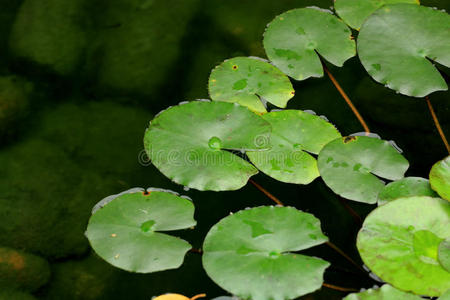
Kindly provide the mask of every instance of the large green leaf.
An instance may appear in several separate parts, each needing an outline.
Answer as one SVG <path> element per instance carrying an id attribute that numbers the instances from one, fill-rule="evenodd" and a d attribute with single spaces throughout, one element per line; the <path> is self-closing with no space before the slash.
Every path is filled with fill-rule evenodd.
<path id="1" fill-rule="evenodd" d="M 152 162 L 163 174 L 179 184 L 200 190 L 236 190 L 245 185 L 250 177 L 258 172 L 255 167 L 243 159 L 227 150 L 258 150 L 268 148 L 271 128 L 269 123 L 246 108 L 236 104 L 223 102 L 196 101 L 172 107 L 164 111 L 152 120 L 145 134 L 144 142 L 147 153 Z"/>
<path id="2" fill-rule="evenodd" d="M 439 243 L 450 237 L 450 204 L 442 199 L 422 196 L 397 199 L 377 208 L 365 219 L 363 226 L 358 235 L 357 246 L 362 259 L 367 266 L 378 276 L 383 280 L 404 291 L 410 291 L 420 295 L 433 296 L 438 296 L 450 288 L 450 274 L 439 263 L 437 259 Z"/>
<path id="3" fill-rule="evenodd" d="M 346 60 L 355 55 L 355 44 L 351 37 L 351 31 L 341 20 L 336 17 L 329 11 L 313 7 L 295 9 L 285 12 L 274 19 L 268 26 L 264 35 L 264 47 L 268 57 L 273 63 L 285 73 L 296 80 L 302 80 L 312 77 L 323 77 L 323 69 L 318 53 L 331 63 L 337 66 L 342 66 Z"/>
<path id="4" fill-rule="evenodd" d="M 450 272 L 450 239 L 446 239 L 448 240 L 443 240 L 440 244 L 438 250 L 438 260 L 442 267 L 449 272 Z"/>
<path id="5" fill-rule="evenodd" d="M 253 57 L 237 57 L 225 61 L 214 69 L 211 74 L 209 80 L 209 91 L 211 99 L 217 101 L 236 102 L 254 111 L 262 113 L 267 111 L 261 100 L 267 101 L 278 107 L 285 108 L 288 101 L 293 97 L 295 92 L 287 76 L 274 66 L 262 59 Z"/>
<path id="6" fill-rule="evenodd" d="M 448 67 L 450 66 L 450 17 L 447 13 L 427 7 L 408 4 L 396 4 L 384 6 L 371 15 L 362 26 L 358 38 L 358 53 L 361 61 L 368 73 L 377 81 L 398 92 L 409 96 L 422 97 L 439 90 L 447 90 L 447 84 L 433 64 L 429 59 Z"/>
<path id="7" fill-rule="evenodd" d="M 431 187 L 443 198 L 450 201 L 450 156 L 447 156 L 446 158 L 434 164 L 431 170 L 429 175 Z"/>
<path id="8" fill-rule="evenodd" d="M 363 136 L 350 136 L 337 139 L 326 145 L 319 154 L 318 161 L 318 166 L 320 174 L 327 185 L 337 194 L 347 199 L 371 204 L 376 203 L 378 194 L 384 187 L 384 182 L 376 176 L 392 180 L 397 180 L 403 178 L 405 172 L 409 166 L 408 162 L 389 142 L 375 138 Z"/>
<path id="9" fill-rule="evenodd" d="M 431 188 L 429 181 L 426 179 L 418 177 L 406 177 L 386 185 L 383 190 L 379 193 L 378 198 L 378 205 L 382 205 L 388 202 L 401 198 L 415 196 L 422 196 L 439 197 Z"/>
<path id="10" fill-rule="evenodd" d="M 337 14 L 351 27 L 355 29 L 359 30 L 364 21 L 374 12 L 379 8 L 387 4 L 404 3 L 415 4 L 419 4 L 419 0 L 335 0 L 334 5 Z"/>
<path id="11" fill-rule="evenodd" d="M 109 197 L 103 207 L 99 209 L 91 216 L 86 233 L 92 247 L 97 254 L 112 265 L 128 271 L 143 273 L 153 272 L 176 268 L 182 264 L 185 254 L 191 247 L 186 241 L 160 232 L 161 231 L 170 231 L 189 228 L 197 224 L 193 218 L 194 206 L 191 201 L 170 191 L 166 192 L 152 189 L 138 191 L 134 190 L 122 193 L 114 197 Z"/>
<path id="12" fill-rule="evenodd" d="M 341 136 L 336 128 L 331 124 L 319 117 L 299 110 L 285 110 L 283 111 L 274 111 L 263 115 L 262 118 L 269 122 L 272 127 L 271 143 L 272 147 L 269 150 L 256 152 L 246 152 L 252 163 L 259 169 L 270 176 L 280 181 L 284 182 L 300 184 L 308 184 L 319 176 L 316 159 L 308 153 L 318 154 L 323 147 L 329 142 Z"/>
<path id="13" fill-rule="evenodd" d="M 421 300 L 421 297 L 413 294 L 404 292 L 397 289 L 388 284 L 384 284 L 381 288 L 377 289 L 369 289 L 359 293 L 354 293 L 349 295 L 344 298 L 344 300 Z"/>
<path id="14" fill-rule="evenodd" d="M 327 241 L 327 237 L 322 234 L 320 226 L 320 221 L 313 216 L 290 207 L 258 207 L 233 214 L 223 219 L 211 228 L 206 237 L 203 247 L 203 265 L 207 273 L 219 286 L 243 299 L 262 300 L 276 299 L 274 300 L 292 299 L 319 289 L 323 281 L 323 274 L 329 263 L 318 258 L 292 253 L 293 252 L 309 248 Z"/>

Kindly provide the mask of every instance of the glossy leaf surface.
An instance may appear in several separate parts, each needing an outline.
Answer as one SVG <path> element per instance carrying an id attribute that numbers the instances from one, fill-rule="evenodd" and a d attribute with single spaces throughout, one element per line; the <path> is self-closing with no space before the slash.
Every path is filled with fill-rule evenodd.
<path id="1" fill-rule="evenodd" d="M 419 4 L 419 0 L 335 0 L 334 5 L 337 14 L 351 27 L 355 29 L 359 30 L 364 21 L 374 12 L 379 8 L 387 4 L 405 3 L 414 4 Z"/>
<path id="2" fill-rule="evenodd" d="M 292 98 L 295 92 L 287 76 L 274 66 L 260 58 L 250 57 L 237 57 L 225 61 L 214 69 L 211 74 L 209 80 L 209 92 L 212 100 L 217 101 L 235 102 L 247 107 L 255 112 L 264 113 L 266 109 L 260 98 L 271 103 L 276 106 L 282 108 L 286 107 L 288 100 Z"/>
<path id="3" fill-rule="evenodd" d="M 308 153 L 318 154 L 321 149 L 329 142 L 341 136 L 338 131 L 332 124 L 319 117 L 299 110 L 286 110 L 282 111 L 274 111 L 263 115 L 262 118 L 271 124 L 272 128 L 271 143 L 272 147 L 268 150 L 256 152 L 247 152 L 248 157 L 257 168 L 273 178 L 283 182 L 301 184 L 308 184 L 319 176 L 316 159 Z"/>
<path id="4" fill-rule="evenodd" d="M 430 183 L 433 190 L 434 190 L 443 198 L 450 201 L 450 155 L 444 159 L 434 164 L 430 172 Z"/>
<path id="5" fill-rule="evenodd" d="M 396 4 L 383 6 L 371 15 L 362 26 L 358 38 L 358 55 L 367 72 L 378 82 L 402 94 L 417 97 L 423 97 L 435 91 L 447 90 L 447 84 L 430 60 L 437 62 L 445 66 L 450 67 L 450 18 L 447 13 L 427 7 L 408 4 Z"/>
<path id="6" fill-rule="evenodd" d="M 203 247 L 203 265 L 208 275 L 220 286 L 231 293 L 243 299 L 263 300 L 276 299 L 293 299 L 319 289 L 323 281 L 323 272 L 330 264 L 322 259 L 291 253 L 324 243 L 328 239 L 321 233 L 320 221 L 313 216 L 290 207 L 259 207 L 254 209 L 240 211 L 223 219 L 211 228 L 205 240 Z"/>
<path id="7" fill-rule="evenodd" d="M 377 289 L 369 289 L 359 293 L 354 293 L 349 295 L 344 298 L 344 300 L 421 300 L 421 297 L 413 294 L 404 292 L 397 289 L 388 284 L 384 284 L 381 288 Z"/>
<path id="8" fill-rule="evenodd" d="M 410 291 L 418 295 L 439 296 L 450 287 L 450 274 L 438 263 L 438 248 L 441 242 L 450 237 L 450 204 L 443 199 L 422 196 L 418 197 L 400 198 L 377 208 L 366 218 L 357 238 L 357 246 L 362 259 L 367 266 L 379 277 L 395 287 L 404 291 Z"/>
<path id="9" fill-rule="evenodd" d="M 442 267 L 449 272 L 450 272 L 450 239 L 448 239 L 441 242 L 438 249 L 438 260 Z"/>
<path id="10" fill-rule="evenodd" d="M 271 128 L 270 124 L 257 115 L 246 108 L 236 104 L 223 102 L 195 101 L 185 104 L 174 106 L 162 112 L 152 120 L 145 134 L 144 143 L 146 151 L 153 164 L 166 176 L 175 182 L 182 185 L 200 190 L 211 190 L 218 191 L 239 189 L 247 183 L 247 179 L 258 172 L 254 166 L 238 156 L 226 150 L 260 150 L 269 148 Z"/>
<path id="11" fill-rule="evenodd" d="M 122 193 L 98 210 L 91 216 L 86 233 L 92 247 L 98 255 L 111 264 L 119 268 L 132 272 L 147 273 L 177 268 L 182 264 L 185 254 L 191 247 L 187 241 L 159 232 L 178 230 L 193 227 L 196 223 L 193 218 L 194 206 L 190 200 L 181 197 L 173 193 L 150 189 L 138 192 Z"/>
<path id="12" fill-rule="evenodd" d="M 336 66 L 342 66 L 346 60 L 352 57 L 356 54 L 354 41 L 351 38 L 351 31 L 344 22 L 336 17 L 329 11 L 313 7 L 290 10 L 276 17 L 268 26 L 265 33 L 263 42 L 266 53 L 271 62 L 288 75 L 297 80 L 302 80 L 312 77 L 323 77 L 323 68 L 318 53 L 326 60 Z"/>
<path id="13" fill-rule="evenodd" d="M 416 177 L 407 177 L 390 183 L 385 186 L 383 190 L 379 193 L 378 198 L 378 204 L 382 205 L 388 202 L 401 198 L 415 196 L 423 196 L 438 197 L 438 195 L 432 190 L 428 180 L 424 178 Z"/>
<path id="14" fill-rule="evenodd" d="M 380 139 L 363 136 L 351 136 L 337 139 L 327 144 L 319 154 L 318 161 L 318 166 L 320 174 L 327 185 L 337 194 L 347 199 L 371 204 L 376 203 L 378 194 L 384 187 L 384 182 L 377 177 L 379 177 L 391 180 L 397 180 L 402 178 L 409 165 L 408 161 L 388 142 Z"/>

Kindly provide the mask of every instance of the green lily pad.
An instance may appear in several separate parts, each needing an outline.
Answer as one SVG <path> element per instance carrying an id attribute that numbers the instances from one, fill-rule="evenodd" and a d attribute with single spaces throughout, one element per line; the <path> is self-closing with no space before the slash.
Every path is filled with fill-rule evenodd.
<path id="1" fill-rule="evenodd" d="M 418 0 L 335 0 L 334 5 L 336 12 L 342 19 L 347 24 L 354 29 L 359 30 L 364 21 L 374 12 L 379 8 L 387 4 L 405 3 L 414 4 L 420 4 Z"/>
<path id="2" fill-rule="evenodd" d="M 319 117 L 299 110 L 285 110 L 283 111 L 275 111 L 262 115 L 262 118 L 270 123 L 272 127 L 271 143 L 273 147 L 268 150 L 256 152 L 247 152 L 248 157 L 257 168 L 273 178 L 283 182 L 301 184 L 307 184 L 313 181 L 319 174 L 316 159 L 308 153 L 318 154 L 323 147 L 329 142 L 341 136 L 338 131 L 332 124 Z"/>
<path id="3" fill-rule="evenodd" d="M 162 112 L 152 120 L 145 134 L 144 143 L 146 151 L 153 164 L 166 176 L 175 182 L 182 185 L 200 190 L 209 190 L 218 191 L 238 189 L 245 185 L 250 177 L 258 172 L 254 166 L 238 156 L 226 150 L 256 150 L 267 149 L 269 145 L 271 128 L 270 124 L 257 115 L 246 108 L 236 104 L 223 102 L 196 101 L 172 107 Z"/>
<path id="4" fill-rule="evenodd" d="M 389 142 L 375 138 L 364 136 L 351 136 L 337 139 L 327 144 L 319 154 L 318 161 L 318 166 L 320 174 L 325 183 L 337 194 L 347 199 L 370 204 L 376 203 L 379 192 L 383 190 L 385 183 L 377 177 L 379 177 L 391 180 L 397 180 L 403 178 L 405 172 L 409 166 L 408 162 Z"/>
<path id="5" fill-rule="evenodd" d="M 351 37 L 351 31 L 344 22 L 336 17 L 329 11 L 313 7 L 307 8 L 293 9 L 282 14 L 275 18 L 268 26 L 265 33 L 263 42 L 266 53 L 271 62 L 282 71 L 291 77 L 297 80 L 302 80 L 312 77 L 323 77 L 323 68 L 318 54 L 334 65 L 338 66 L 342 66 L 346 60 L 356 55 L 355 44 Z"/>
<path id="6" fill-rule="evenodd" d="M 203 247 L 203 265 L 209 277 L 225 290 L 243 299 L 261 300 L 278 299 L 293 299 L 316 290 L 320 288 L 323 281 L 323 274 L 329 263 L 321 259 L 293 253 L 305 249 L 327 242 L 327 237 L 322 234 L 320 226 L 320 221 L 310 214 L 299 211 L 291 207 L 259 207 L 251 209 L 240 211 L 225 218 L 212 227 L 205 239 Z"/>
<path id="7" fill-rule="evenodd" d="M 278 107 L 284 108 L 289 100 L 294 96 L 295 92 L 288 77 L 278 69 L 263 59 L 252 57 L 237 57 L 225 61 L 214 69 L 211 74 L 209 80 L 209 92 L 212 100 L 217 101 L 235 102 L 247 107 L 255 112 L 262 113 L 267 111 L 261 100 L 267 101 Z"/>
<path id="8" fill-rule="evenodd" d="M 386 185 L 383 190 L 379 193 L 378 198 L 378 205 L 382 205 L 399 198 L 402 198 L 414 196 L 423 196 L 438 197 L 438 195 L 432 190 L 429 182 L 427 179 L 418 177 L 406 177 Z"/>
<path id="9" fill-rule="evenodd" d="M 450 239 L 448 239 L 441 242 L 438 249 L 438 260 L 442 267 L 449 272 L 450 272 Z"/>
<path id="10" fill-rule="evenodd" d="M 439 300 L 450 300 L 450 289 L 448 290 L 440 297 L 439 296 Z"/>
<path id="11" fill-rule="evenodd" d="M 358 38 L 358 54 L 363 65 L 370 75 L 378 82 L 402 94 L 417 97 L 422 97 L 439 90 L 447 90 L 447 84 L 438 71 L 428 59 L 435 61 L 450 68 L 450 30 L 450 17 L 447 13 L 427 7 L 408 4 L 394 4 L 383 6 L 371 15 L 362 26 Z"/>
<path id="12" fill-rule="evenodd" d="M 413 294 L 404 292 L 397 289 L 388 284 L 384 284 L 381 288 L 377 289 L 369 289 L 365 291 L 358 293 L 354 293 L 347 296 L 342 300 L 421 300 L 421 297 Z"/>
<path id="13" fill-rule="evenodd" d="M 364 263 L 379 277 L 395 287 L 404 291 L 410 291 L 416 294 L 430 296 L 439 296 L 450 287 L 450 274 L 439 263 L 437 259 L 439 243 L 450 237 L 450 204 L 442 199 L 423 196 L 400 198 L 377 208 L 366 218 L 357 238 L 357 247 Z"/>
<path id="14" fill-rule="evenodd" d="M 431 187 L 443 198 L 450 201 L 450 156 L 447 156 L 446 158 L 434 164 L 431 170 L 429 175 Z"/>
<path id="15" fill-rule="evenodd" d="M 197 222 L 193 219 L 194 207 L 191 201 L 172 192 L 149 189 L 146 191 L 142 189 L 141 191 L 132 191 L 119 194 L 116 198 L 109 198 L 108 202 L 91 216 L 86 233 L 92 247 L 97 254 L 109 263 L 119 268 L 132 272 L 147 273 L 177 268 L 182 264 L 185 254 L 191 247 L 189 243 L 183 240 L 160 232 L 161 231 L 171 231 L 193 227 Z"/>

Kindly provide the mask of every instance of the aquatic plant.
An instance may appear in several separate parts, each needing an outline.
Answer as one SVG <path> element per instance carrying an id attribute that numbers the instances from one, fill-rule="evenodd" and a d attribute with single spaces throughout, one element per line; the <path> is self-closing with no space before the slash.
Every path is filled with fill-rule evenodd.
<path id="1" fill-rule="evenodd" d="M 85 233 L 94 251 L 113 266 L 132 272 L 147 273 L 177 268 L 182 264 L 186 253 L 191 251 L 202 255 L 203 267 L 210 278 L 229 293 L 241 299 L 266 300 L 294 299 L 324 287 L 345 292 L 358 292 L 360 287 L 342 287 L 324 280 L 324 274 L 331 264 L 324 259 L 313 257 L 302 251 L 323 244 L 344 257 L 361 274 L 384 284 L 381 288 L 348 295 L 345 299 L 418 299 L 422 296 L 435 297 L 443 295 L 450 289 L 449 253 L 450 249 L 449 156 L 438 162 L 431 168 L 429 179 L 404 176 L 410 164 L 394 144 L 372 133 L 364 119 L 329 69 L 327 63 L 340 67 L 350 58 L 358 54 L 361 63 L 374 80 L 397 92 L 426 102 L 442 140 L 450 155 L 450 148 L 436 116 L 428 95 L 435 91 L 446 90 L 447 86 L 434 62 L 450 68 L 450 17 L 447 13 L 419 5 L 416 1 L 375 1 L 336 0 L 335 13 L 314 7 L 294 9 L 277 16 L 267 27 L 263 41 L 268 60 L 252 57 L 236 57 L 225 61 L 212 71 L 208 86 L 211 99 L 180 103 L 161 112 L 153 119 L 145 133 L 144 144 L 149 159 L 164 175 L 187 190 L 214 191 L 238 190 L 249 182 L 275 202 L 276 206 L 258 206 L 230 214 L 213 226 L 205 237 L 202 249 L 193 249 L 187 240 L 176 237 L 178 230 L 195 228 L 194 206 L 191 200 L 174 192 L 156 189 L 133 189 L 105 198 L 95 206 Z M 341 202 L 357 220 L 361 218 L 348 206 L 347 201 L 378 205 L 365 219 L 359 232 L 356 245 L 365 266 L 360 265 L 330 241 L 322 230 L 320 220 L 311 214 L 292 207 L 283 206 L 283 202 L 251 178 L 258 170 L 281 182 L 305 185 L 320 177 L 335 194 L 343 198 Z M 301 110 L 267 110 L 270 105 L 284 109 L 295 93 L 289 78 L 303 80 L 324 75 L 328 76 L 361 124 L 365 132 L 344 136 L 328 120 Z M 160 299 L 190 299 L 173 293 Z"/>

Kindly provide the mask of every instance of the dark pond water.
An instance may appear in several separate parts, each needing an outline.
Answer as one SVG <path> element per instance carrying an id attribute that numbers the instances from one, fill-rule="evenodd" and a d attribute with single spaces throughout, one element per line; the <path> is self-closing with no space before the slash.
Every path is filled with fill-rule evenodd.
<path id="1" fill-rule="evenodd" d="M 238 191 L 221 193 L 188 191 L 172 183 L 149 164 L 143 152 L 143 135 L 148 123 L 157 112 L 180 101 L 208 98 L 206 86 L 210 70 L 226 58 L 251 55 L 265 57 L 260 40 L 266 24 L 278 14 L 288 9 L 313 5 L 329 8 L 332 1 L 284 0 L 276 1 L 258 0 L 0 0 L 0 249 L 11 248 L 40 256 L 50 263 L 51 275 L 42 271 L 42 263 L 31 260 L 27 270 L 29 279 L 7 278 L 0 266 L 0 287 L 23 289 L 39 299 L 148 299 L 161 293 L 176 292 L 192 296 L 204 292 L 210 297 L 226 294 L 208 278 L 202 269 L 200 256 L 189 252 L 181 269 L 147 275 L 127 273 L 114 268 L 93 255 L 83 234 L 93 205 L 106 196 L 134 187 L 155 187 L 168 188 L 190 196 L 196 205 L 197 230 L 179 233 L 199 249 L 208 228 L 229 213 L 246 207 L 271 204 L 269 200 L 251 185 Z M 399 96 L 372 82 L 355 56 L 341 68 L 329 67 L 359 109 L 373 131 L 385 139 L 395 141 L 411 164 L 407 175 L 427 177 L 430 166 L 446 154 L 423 100 Z M 281 184 L 260 173 L 254 178 L 288 204 L 312 213 L 321 219 L 324 232 L 354 259 L 360 261 L 354 244 L 358 226 L 341 205 L 338 198 L 318 179 L 308 186 Z M 289 108 L 308 109 L 327 117 L 345 135 L 363 130 L 327 77 L 294 83 L 297 95 L 289 102 Z M 375 282 L 356 273 L 351 265 L 326 247 L 319 246 L 305 253 L 326 258 L 334 264 L 325 275 L 326 282 L 348 287 L 371 287 Z M 434 93 L 431 98 L 445 131 L 450 134 L 449 93 Z M 323 289 L 301 299 L 340 299 L 345 293 Z M 351 203 L 352 207 L 362 215 L 367 214 L 373 207 Z M 449 9 L 449 2 L 423 1 L 426 5 Z M 11 294 L 3 299 L 28 299 L 26 295 Z"/>

